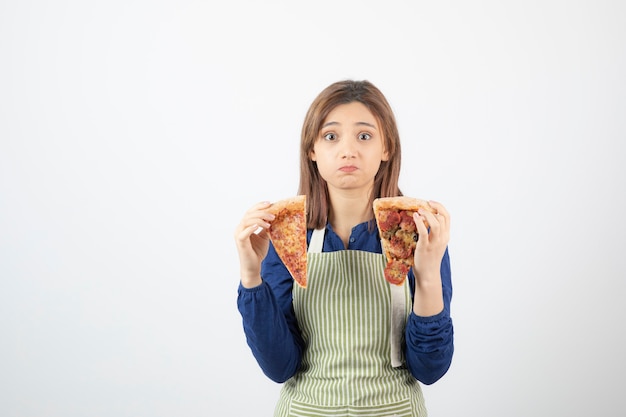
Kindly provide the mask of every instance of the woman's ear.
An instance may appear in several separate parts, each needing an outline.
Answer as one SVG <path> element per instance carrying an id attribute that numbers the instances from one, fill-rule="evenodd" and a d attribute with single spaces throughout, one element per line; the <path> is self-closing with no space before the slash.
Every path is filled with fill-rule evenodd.
<path id="1" fill-rule="evenodd" d="M 310 160 L 315 161 L 316 161 L 315 153 L 313 149 L 311 152 L 310 150 L 309 156 Z"/>
<path id="2" fill-rule="evenodd" d="M 389 159 L 389 154 L 387 150 L 385 149 L 382 154 L 381 161 L 388 161 Z"/>

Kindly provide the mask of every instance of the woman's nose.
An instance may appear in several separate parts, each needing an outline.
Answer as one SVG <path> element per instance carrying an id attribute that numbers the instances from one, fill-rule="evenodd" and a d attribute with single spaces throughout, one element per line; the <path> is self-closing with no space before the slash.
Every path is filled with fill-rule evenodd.
<path id="1" fill-rule="evenodd" d="M 345 141 L 341 149 L 341 156 L 344 158 L 352 158 L 356 155 L 356 151 L 354 145 L 348 141 Z"/>

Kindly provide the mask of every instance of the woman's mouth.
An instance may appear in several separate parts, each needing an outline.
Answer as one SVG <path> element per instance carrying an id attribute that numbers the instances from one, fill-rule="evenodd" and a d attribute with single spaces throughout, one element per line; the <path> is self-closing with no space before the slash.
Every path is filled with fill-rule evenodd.
<path id="1" fill-rule="evenodd" d="M 346 166 L 341 166 L 339 170 L 343 172 L 347 172 L 348 173 L 353 172 L 357 170 L 357 168 L 356 166 L 348 165 Z"/>

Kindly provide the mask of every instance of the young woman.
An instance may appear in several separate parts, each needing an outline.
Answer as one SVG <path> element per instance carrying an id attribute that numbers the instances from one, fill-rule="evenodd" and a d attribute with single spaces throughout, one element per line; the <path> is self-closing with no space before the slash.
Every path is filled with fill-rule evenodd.
<path id="1" fill-rule="evenodd" d="M 240 260 L 240 283 L 237 301 L 249 347 L 264 373 L 273 380 L 283 384 L 274 416 L 423 416 L 427 414 L 419 382 L 431 385 L 448 371 L 453 355 L 453 327 L 450 315 L 452 288 L 448 251 L 450 218 L 443 204 L 431 202 L 437 213 L 417 212 L 414 218 L 420 237 L 415 250 L 414 265 L 402 287 L 387 283 L 383 276 L 385 262 L 371 204 L 376 197 L 402 196 L 398 184 L 401 156 L 399 136 L 394 115 L 384 95 L 371 82 L 346 80 L 334 83 L 323 90 L 310 106 L 302 127 L 300 183 L 298 193 L 307 195 L 308 287 L 297 286 L 271 245 L 267 230 L 274 217 L 267 211 L 271 204 L 263 201 L 249 209 L 236 229 L 235 238 Z M 391 312 L 401 308 L 400 319 Z M 392 336 L 399 326 L 401 338 Z"/>

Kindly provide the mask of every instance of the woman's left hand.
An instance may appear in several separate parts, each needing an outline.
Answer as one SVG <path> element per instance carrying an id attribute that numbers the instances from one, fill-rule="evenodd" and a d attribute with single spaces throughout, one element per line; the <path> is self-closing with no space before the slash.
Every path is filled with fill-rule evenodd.
<path id="1" fill-rule="evenodd" d="M 429 201 L 431 207 L 435 209 L 435 214 L 425 209 L 420 209 L 413 217 L 417 227 L 419 238 L 416 244 L 414 259 L 414 273 L 418 283 L 427 283 L 427 281 L 436 280 L 440 283 L 441 278 L 440 273 L 441 262 L 449 241 L 450 235 L 450 215 L 443 205 L 434 201 Z"/>

